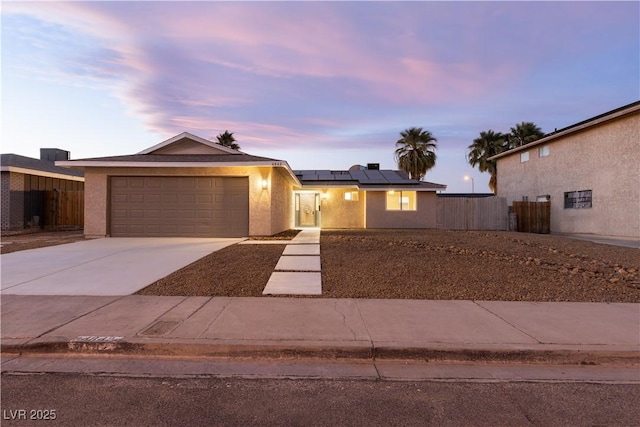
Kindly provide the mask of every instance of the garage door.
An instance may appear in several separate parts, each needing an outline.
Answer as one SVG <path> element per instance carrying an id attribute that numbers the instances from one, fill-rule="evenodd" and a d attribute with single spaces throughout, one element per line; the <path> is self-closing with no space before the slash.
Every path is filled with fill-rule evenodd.
<path id="1" fill-rule="evenodd" d="M 110 177 L 110 234 L 115 237 L 237 237 L 248 236 L 248 178 L 244 177 Z"/>

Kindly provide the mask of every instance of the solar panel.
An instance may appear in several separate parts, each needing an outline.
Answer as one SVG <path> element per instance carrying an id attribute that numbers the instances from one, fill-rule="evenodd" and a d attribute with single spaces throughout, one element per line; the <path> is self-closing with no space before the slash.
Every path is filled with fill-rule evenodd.
<path id="1" fill-rule="evenodd" d="M 367 180 L 366 184 L 388 184 L 389 182 L 384 177 L 379 170 L 364 170 L 364 172 L 368 179 Z"/>
<path id="2" fill-rule="evenodd" d="M 400 177 L 394 172 L 389 170 L 384 170 L 380 171 L 382 175 L 389 183 L 393 183 L 400 182 L 402 181 Z"/>
<path id="3" fill-rule="evenodd" d="M 335 176 L 330 173 L 320 173 L 316 176 L 319 177 L 316 179 L 320 180 L 325 181 L 331 180 L 335 180 Z"/>

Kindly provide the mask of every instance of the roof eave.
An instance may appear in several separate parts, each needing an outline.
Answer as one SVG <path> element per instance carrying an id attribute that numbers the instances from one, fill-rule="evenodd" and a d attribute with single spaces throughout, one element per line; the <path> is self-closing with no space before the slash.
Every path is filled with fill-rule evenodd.
<path id="1" fill-rule="evenodd" d="M 84 181 L 84 177 L 75 175 L 66 174 L 62 171 L 58 172 L 45 171 L 37 169 L 28 168 L 13 166 L 6 166 L 2 165 L 4 166 L 0 166 L 0 172 L 9 172 L 40 176 L 47 177 L 77 181 Z"/>
<path id="2" fill-rule="evenodd" d="M 148 154 L 152 153 L 157 150 L 172 144 L 184 138 L 187 138 L 207 146 L 218 149 L 229 154 L 238 154 L 242 152 L 224 146 L 211 141 L 192 134 L 188 132 L 183 132 L 179 134 L 162 142 L 137 153 L 135 154 Z"/>
<path id="3" fill-rule="evenodd" d="M 296 185 L 300 185 L 300 182 L 286 161 L 261 161 L 217 162 L 146 162 L 124 161 L 107 161 L 73 160 L 71 161 L 56 161 L 55 164 L 59 166 L 83 170 L 88 167 L 102 167 L 106 168 L 110 167 L 117 168 L 131 167 L 140 168 L 187 168 L 202 167 L 206 168 L 213 167 L 279 167 L 284 169 Z"/>
<path id="4" fill-rule="evenodd" d="M 544 137 L 532 142 L 509 150 L 488 158 L 488 160 L 496 160 L 519 152 L 524 151 L 536 146 L 551 142 L 571 134 L 576 133 L 601 124 L 635 112 L 640 111 L 640 103 L 636 103 L 627 108 L 620 110 L 616 110 L 611 114 L 599 117 L 593 120 L 588 121 L 578 126 L 573 126 Z"/>

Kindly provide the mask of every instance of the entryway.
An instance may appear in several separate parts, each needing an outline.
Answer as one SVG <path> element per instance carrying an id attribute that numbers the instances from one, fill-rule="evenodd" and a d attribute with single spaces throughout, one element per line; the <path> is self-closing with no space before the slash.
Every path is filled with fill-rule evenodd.
<path id="1" fill-rule="evenodd" d="M 295 228 L 315 228 L 320 226 L 320 193 L 316 192 L 295 192 Z"/>

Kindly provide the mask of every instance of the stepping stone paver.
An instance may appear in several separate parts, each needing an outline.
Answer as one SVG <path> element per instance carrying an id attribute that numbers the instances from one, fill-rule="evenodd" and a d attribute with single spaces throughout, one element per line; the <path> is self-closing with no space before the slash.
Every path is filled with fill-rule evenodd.
<path id="1" fill-rule="evenodd" d="M 321 268 L 320 256 L 281 256 L 275 268 L 276 271 L 280 271 L 284 270 L 288 271 L 319 272 Z"/>
<path id="2" fill-rule="evenodd" d="M 282 255 L 320 255 L 320 244 L 302 244 L 300 245 L 287 245 Z"/>
<path id="3" fill-rule="evenodd" d="M 321 272 L 273 272 L 265 288 L 262 293 L 264 295 L 322 295 L 321 276 Z"/>

